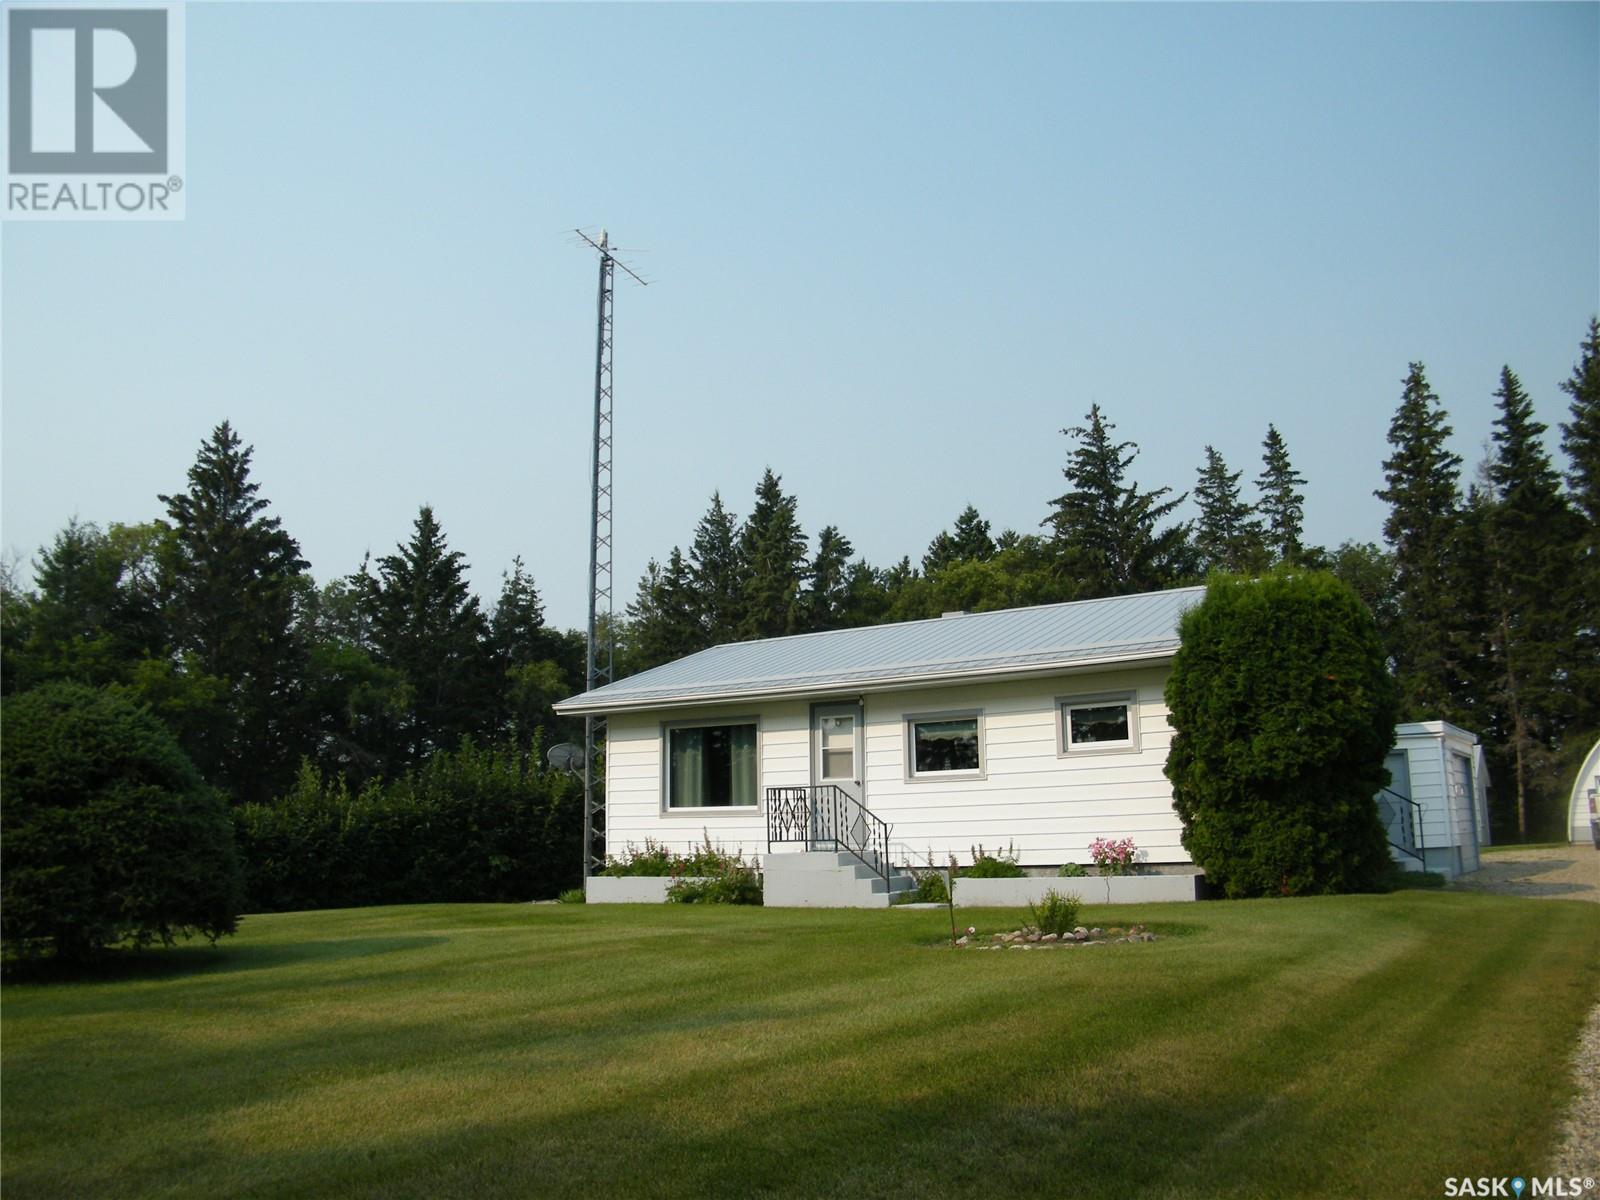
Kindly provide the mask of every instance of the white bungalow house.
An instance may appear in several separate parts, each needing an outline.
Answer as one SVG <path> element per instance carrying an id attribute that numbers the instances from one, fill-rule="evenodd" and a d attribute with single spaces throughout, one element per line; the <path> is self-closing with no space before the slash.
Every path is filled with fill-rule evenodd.
<path id="1" fill-rule="evenodd" d="M 1204 594 L 1201 587 L 720 645 L 563 701 L 557 712 L 606 718 L 605 829 L 610 852 L 652 841 L 681 852 L 705 840 L 764 862 L 768 903 L 886 903 L 897 882 L 894 866 L 970 858 L 973 846 L 1015 851 L 1024 869 L 1050 871 L 1067 863 L 1087 864 L 1094 839 L 1134 839 L 1148 874 L 1181 874 L 1191 899 L 1195 875 L 1163 770 L 1171 736 L 1163 690 L 1177 646 L 1179 617 Z M 1390 834 L 1405 854 L 1416 853 L 1403 816 Z"/>

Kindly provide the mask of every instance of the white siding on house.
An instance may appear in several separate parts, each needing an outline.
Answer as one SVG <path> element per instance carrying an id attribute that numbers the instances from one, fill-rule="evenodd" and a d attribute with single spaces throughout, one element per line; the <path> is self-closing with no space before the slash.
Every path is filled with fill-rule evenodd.
<path id="1" fill-rule="evenodd" d="M 1066 861 L 1088 862 L 1088 844 L 1097 837 L 1132 837 L 1151 863 L 1188 863 L 1163 768 L 1171 736 L 1162 694 L 1167 669 L 1160 667 L 878 694 L 864 697 L 865 802 L 872 811 L 891 824 L 896 859 L 941 861 L 952 852 L 965 862 L 977 842 L 993 852 L 1014 845 L 1025 865 L 1056 865 Z M 681 851 L 709 836 L 713 842 L 753 857 L 766 853 L 765 811 L 662 810 L 662 716 L 674 721 L 719 715 L 760 717 L 758 788 L 810 784 L 810 704 L 803 700 L 612 716 L 608 736 L 607 843 L 612 855 L 648 839 Z M 907 780 L 905 715 L 975 709 L 983 711 L 983 778 Z M 1134 693 L 1139 725 L 1138 749 L 1060 755 L 1056 698 L 1118 692 Z"/>

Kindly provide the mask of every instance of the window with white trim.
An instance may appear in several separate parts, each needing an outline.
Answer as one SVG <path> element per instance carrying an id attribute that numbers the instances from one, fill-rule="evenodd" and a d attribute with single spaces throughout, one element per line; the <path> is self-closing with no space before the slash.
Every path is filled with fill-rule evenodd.
<path id="1" fill-rule="evenodd" d="M 666 752 L 665 789 L 668 810 L 753 807 L 758 805 L 757 770 L 757 726 L 754 720 L 668 726 L 665 732 Z"/>
<path id="2" fill-rule="evenodd" d="M 1138 710 L 1133 692 L 1064 698 L 1057 701 L 1060 730 L 1060 752 L 1064 755 L 1079 753 L 1115 750 L 1136 750 L 1138 746 Z"/>
<path id="3" fill-rule="evenodd" d="M 909 774 L 910 778 L 976 776 L 981 774 L 983 765 L 981 712 L 964 712 L 906 717 Z"/>

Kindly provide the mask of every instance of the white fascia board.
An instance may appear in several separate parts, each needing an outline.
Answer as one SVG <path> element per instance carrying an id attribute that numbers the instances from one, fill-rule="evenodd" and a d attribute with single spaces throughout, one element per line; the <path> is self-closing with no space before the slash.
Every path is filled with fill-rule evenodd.
<path id="1" fill-rule="evenodd" d="M 880 692 L 930 689 L 968 681 L 988 683 L 1055 675 L 1081 674 L 1119 666 L 1134 666 L 1171 661 L 1177 650 L 1165 649 L 1140 654 L 1030 665 L 1026 667 L 1002 666 L 979 670 L 969 670 L 809 685 L 780 684 L 762 688 L 746 688 L 724 692 L 695 692 L 623 699 L 611 702 L 585 703 L 582 695 L 556 703 L 553 709 L 562 716 L 651 711 L 775 699 L 823 699 L 833 697 L 849 697 Z"/>

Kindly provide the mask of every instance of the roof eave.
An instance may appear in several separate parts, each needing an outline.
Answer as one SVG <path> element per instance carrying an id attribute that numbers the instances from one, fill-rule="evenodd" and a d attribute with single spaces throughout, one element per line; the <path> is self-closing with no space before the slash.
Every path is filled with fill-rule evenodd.
<path id="1" fill-rule="evenodd" d="M 1018 666 L 1004 666 L 975 670 L 971 669 L 854 681 L 819 682 L 815 684 L 780 684 L 762 688 L 745 688 L 724 692 L 687 692 L 654 697 L 623 698 L 612 702 L 585 703 L 585 693 L 556 703 L 553 710 L 564 716 L 651 711 L 776 699 L 810 699 L 931 688 L 967 681 L 994 682 L 1051 675 L 1074 674 L 1124 665 L 1137 665 L 1170 660 L 1176 653 L 1176 646 L 1142 653 Z"/>

